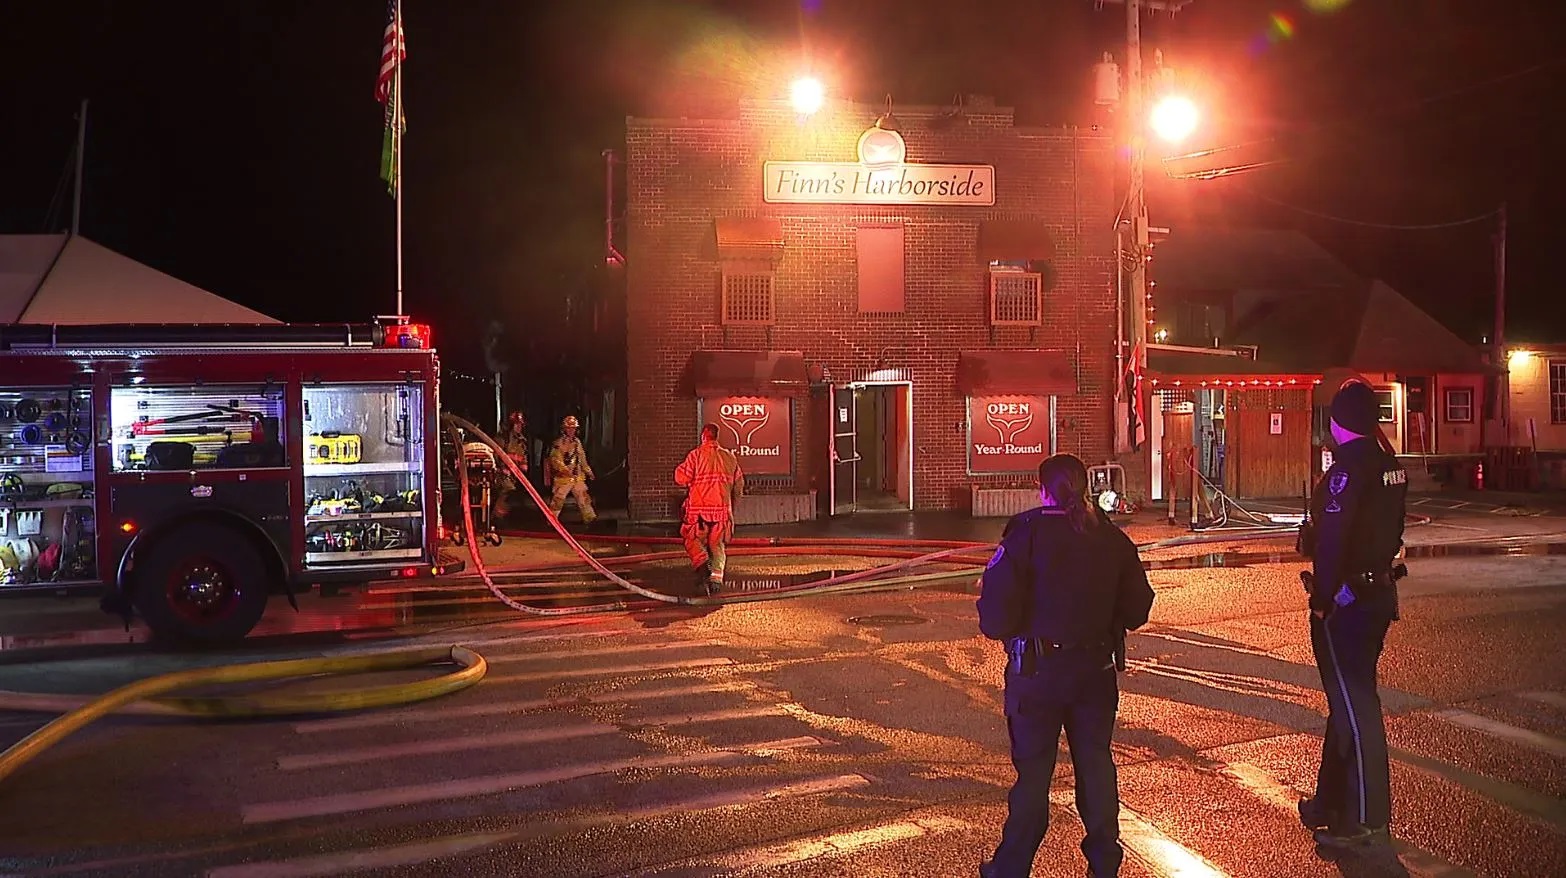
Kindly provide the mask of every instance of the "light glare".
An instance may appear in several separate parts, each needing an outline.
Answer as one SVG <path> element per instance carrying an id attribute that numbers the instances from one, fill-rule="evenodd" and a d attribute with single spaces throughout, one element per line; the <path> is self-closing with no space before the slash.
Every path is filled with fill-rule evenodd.
<path id="1" fill-rule="evenodd" d="M 1197 127 L 1200 114 L 1195 104 L 1187 98 L 1180 96 L 1170 96 L 1162 99 L 1156 104 L 1150 118 L 1151 126 L 1155 134 L 1165 142 L 1178 143 L 1191 135 Z"/>
<path id="2" fill-rule="evenodd" d="M 802 77 L 792 82 L 790 90 L 790 101 L 795 111 L 802 115 L 809 116 L 820 110 L 824 104 L 825 98 L 825 88 L 821 81 L 813 77 Z"/>

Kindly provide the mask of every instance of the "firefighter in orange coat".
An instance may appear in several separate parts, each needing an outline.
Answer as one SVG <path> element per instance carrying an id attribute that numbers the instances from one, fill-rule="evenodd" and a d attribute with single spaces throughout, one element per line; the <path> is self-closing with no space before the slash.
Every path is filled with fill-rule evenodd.
<path id="1" fill-rule="evenodd" d="M 709 595 L 714 594 L 723 581 L 727 545 L 733 534 L 733 504 L 743 494 L 744 476 L 737 457 L 718 443 L 719 429 L 716 424 L 706 424 L 702 429 L 700 445 L 691 451 L 674 472 L 675 483 L 688 489 L 680 531 L 698 584 Z"/>

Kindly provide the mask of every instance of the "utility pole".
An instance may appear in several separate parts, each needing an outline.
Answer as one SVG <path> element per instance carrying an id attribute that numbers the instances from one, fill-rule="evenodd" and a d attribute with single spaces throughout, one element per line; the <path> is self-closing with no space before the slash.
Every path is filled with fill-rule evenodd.
<path id="1" fill-rule="evenodd" d="M 1127 212 L 1131 227 L 1131 252 L 1116 255 L 1128 265 L 1128 288 L 1131 355 L 1136 358 L 1132 366 L 1139 375 L 1145 370 L 1147 359 L 1148 322 L 1146 258 L 1150 242 L 1144 184 L 1145 180 L 1146 126 L 1140 33 L 1143 0 L 1125 0 L 1127 14 L 1126 95 L 1124 120 L 1129 146 L 1129 182 Z"/>
<path id="2" fill-rule="evenodd" d="M 84 160 L 86 137 L 88 100 L 83 98 L 78 117 L 78 134 L 76 147 L 72 220 L 71 225 L 71 238 L 79 235 L 83 188 Z"/>
<path id="3" fill-rule="evenodd" d="M 1499 210 L 1498 227 L 1494 235 L 1495 255 L 1495 275 L 1496 287 L 1492 362 L 1504 370 L 1498 375 L 1496 413 L 1501 423 L 1505 444 L 1511 444 L 1510 427 L 1509 362 L 1505 344 L 1506 253 L 1507 233 L 1507 209 L 1504 202 Z"/>
<path id="4" fill-rule="evenodd" d="M 1125 300 L 1123 326 L 1127 331 L 1123 342 L 1131 347 L 1129 367 L 1138 377 L 1145 372 L 1149 337 L 1148 282 L 1146 269 L 1151 242 L 1145 191 L 1145 166 L 1147 135 L 1146 93 L 1143 71 L 1140 25 L 1144 10 L 1161 11 L 1173 15 L 1194 0 L 1094 0 L 1099 9 L 1106 2 L 1124 2 L 1126 9 L 1125 92 L 1121 110 L 1122 138 L 1129 148 L 1128 186 L 1123 214 L 1115 219 L 1116 258 L 1123 272 Z M 1121 228 L 1122 219 L 1131 225 L 1127 235 Z M 1143 388 L 1137 387 L 1132 390 L 1139 398 Z M 1126 440 L 1134 442 L 1134 437 L 1128 435 Z"/>

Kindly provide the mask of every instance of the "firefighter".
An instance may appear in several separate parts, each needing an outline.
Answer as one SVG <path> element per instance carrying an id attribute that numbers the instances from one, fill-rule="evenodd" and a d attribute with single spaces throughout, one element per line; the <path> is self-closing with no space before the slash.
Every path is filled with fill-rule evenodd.
<path id="1" fill-rule="evenodd" d="M 743 492 L 744 480 L 742 469 L 735 454 L 718 444 L 719 427 L 710 423 L 703 426 L 700 445 L 690 452 L 673 473 L 676 484 L 688 489 L 680 531 L 698 584 L 709 595 L 714 594 L 723 582 L 727 543 L 733 536 L 733 504 Z"/>
<path id="2" fill-rule="evenodd" d="M 525 430 L 525 416 L 519 409 L 509 414 L 505 427 L 497 439 L 505 453 L 524 474 L 529 471 L 529 448 Z M 498 467 L 493 504 L 493 520 L 498 522 L 507 518 L 513 509 L 517 493 L 521 488 L 509 468 L 502 464 Z"/>
<path id="3" fill-rule="evenodd" d="M 574 497 L 584 523 L 591 524 L 597 517 L 585 483 L 594 479 L 595 475 L 587 460 L 585 449 L 578 435 L 579 420 L 574 416 L 568 416 L 561 422 L 562 435 L 552 443 L 547 460 L 547 475 L 551 478 L 553 487 L 551 510 L 557 517 L 563 509 L 567 496 Z"/>

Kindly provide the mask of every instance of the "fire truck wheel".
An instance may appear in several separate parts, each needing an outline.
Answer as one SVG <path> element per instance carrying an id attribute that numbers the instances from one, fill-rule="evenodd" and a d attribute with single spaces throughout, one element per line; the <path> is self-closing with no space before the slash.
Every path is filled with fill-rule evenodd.
<path id="1" fill-rule="evenodd" d="M 212 644 L 242 640 L 262 617 L 268 597 L 265 566 L 255 547 L 232 527 L 203 523 L 188 525 L 163 535 L 138 562 L 134 601 L 137 609 L 154 632 L 180 640 Z"/>

